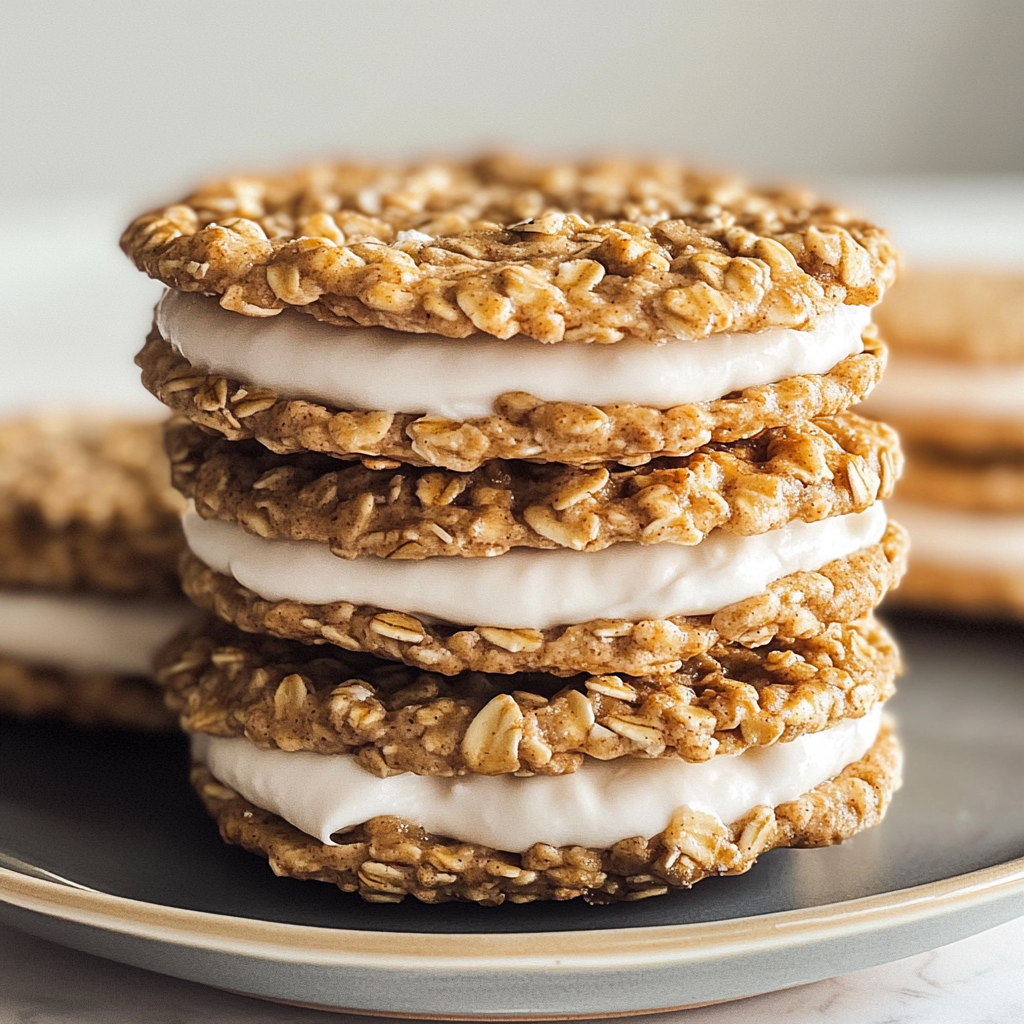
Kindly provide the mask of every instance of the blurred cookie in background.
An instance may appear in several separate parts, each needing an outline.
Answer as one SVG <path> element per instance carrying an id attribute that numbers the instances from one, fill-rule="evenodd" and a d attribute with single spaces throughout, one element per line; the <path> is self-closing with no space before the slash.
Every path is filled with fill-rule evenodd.
<path id="1" fill-rule="evenodd" d="M 176 564 L 183 543 L 179 522 L 181 499 L 172 489 L 158 421 L 130 421 L 64 410 L 0 422 L 0 712 L 21 717 L 60 717 L 80 724 L 159 728 L 174 722 L 149 678 L 151 653 L 191 618 L 191 608 L 180 595 Z"/>
<path id="2" fill-rule="evenodd" d="M 901 276 L 875 315 L 892 353 L 884 380 L 861 409 L 898 427 L 908 462 L 890 511 L 911 533 L 910 571 L 892 600 L 904 604 L 972 614 L 1024 616 L 1024 183 L 996 179 L 989 185 L 916 182 L 859 195 L 860 200 L 888 224 L 905 260 Z"/>

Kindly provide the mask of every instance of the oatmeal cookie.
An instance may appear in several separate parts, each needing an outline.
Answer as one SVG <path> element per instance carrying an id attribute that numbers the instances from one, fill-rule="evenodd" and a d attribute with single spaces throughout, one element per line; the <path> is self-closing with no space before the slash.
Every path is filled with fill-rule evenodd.
<path id="1" fill-rule="evenodd" d="M 697 544 L 715 529 L 743 535 L 761 534 L 798 519 L 809 522 L 860 511 L 891 494 L 902 463 L 896 434 L 886 426 L 848 413 L 791 427 L 774 428 L 748 440 L 726 445 L 709 444 L 686 458 L 660 458 L 635 469 L 612 463 L 584 468 L 495 460 L 470 473 L 405 467 L 387 471 L 343 464 L 323 455 L 275 456 L 254 442 L 219 442 L 186 421 L 171 424 L 167 439 L 175 484 L 203 517 L 232 522 L 261 537 L 323 542 L 341 557 L 373 556 L 416 560 L 433 556 L 495 556 L 516 547 L 594 551 L 621 542 Z"/>
<path id="2" fill-rule="evenodd" d="M 863 220 L 801 192 L 753 189 L 733 178 L 704 176 L 680 165 L 609 162 L 579 165 L 536 165 L 493 157 L 470 163 L 435 163 L 400 167 L 322 166 L 275 177 L 237 178 L 211 183 L 177 203 L 138 217 L 122 235 L 121 246 L 138 268 L 178 290 L 220 295 L 221 306 L 249 316 L 270 316 L 291 305 L 338 326 L 371 325 L 458 338 L 482 333 L 505 339 L 519 334 L 544 342 L 612 343 L 628 337 L 654 342 L 672 338 L 698 339 L 720 331 L 749 331 L 771 326 L 804 327 L 840 304 L 870 305 L 878 302 L 895 277 L 897 256 L 883 231 Z"/>
<path id="3" fill-rule="evenodd" d="M 1024 512 L 1024 452 L 1017 458 L 986 458 L 982 452 L 973 457 L 966 457 L 961 453 L 947 452 L 935 447 L 915 447 L 909 451 L 905 471 L 899 486 L 899 498 L 939 507 L 1000 513 Z"/>
<path id="4" fill-rule="evenodd" d="M 432 623 L 400 611 L 342 601 L 319 605 L 284 599 L 271 601 L 210 568 L 189 551 L 181 559 L 182 588 L 195 604 L 244 630 L 375 655 L 445 675 L 469 671 L 504 673 L 543 671 L 557 675 L 611 671 L 639 675 L 675 670 L 681 659 L 696 656 L 722 638 L 754 647 L 776 636 L 814 636 L 834 621 L 851 621 L 874 607 L 899 581 L 905 568 L 907 538 L 900 526 L 890 523 L 883 541 L 810 572 L 796 572 L 771 583 L 764 592 L 708 615 L 634 621 L 606 618 L 539 629 L 523 627 Z"/>
<path id="5" fill-rule="evenodd" d="M 603 760 L 629 756 L 676 757 L 697 762 L 823 730 L 847 717 L 859 717 L 892 694 L 900 656 L 882 625 L 869 617 L 848 625 L 834 625 L 811 639 L 772 642 L 755 650 L 720 641 L 698 656 L 683 661 L 675 672 L 647 677 L 578 674 L 565 679 L 535 672 L 501 676 L 472 673 L 450 678 L 360 655 L 245 634 L 216 621 L 203 623 L 172 641 L 157 657 L 157 677 L 185 729 L 222 736 L 245 736 L 258 746 L 356 756 L 363 766 L 380 777 L 407 771 L 422 775 L 500 774 L 521 771 L 552 775 L 575 771 L 588 754 Z"/>
<path id="6" fill-rule="evenodd" d="M 944 359 L 968 365 L 1024 362 L 1024 273 L 928 269 L 916 270 L 910 269 L 901 274 L 899 286 L 886 294 L 886 299 L 875 315 L 886 335 L 898 350 L 917 357 Z"/>
<path id="7" fill-rule="evenodd" d="M 503 902 L 526 903 L 541 899 L 565 900 L 581 897 L 594 904 L 636 900 L 688 887 L 708 876 L 743 873 L 766 851 L 780 847 L 819 847 L 837 844 L 880 822 L 901 779 L 902 751 L 891 724 L 884 723 L 870 751 L 830 781 L 818 785 L 798 799 L 773 808 L 761 804 L 728 826 L 712 815 L 680 807 L 665 830 L 654 837 L 629 837 L 604 850 L 536 844 L 523 854 L 513 854 L 430 834 L 412 823 L 393 817 L 379 816 L 336 838 L 338 846 L 327 846 L 272 813 L 259 809 L 216 780 L 203 765 L 192 768 L 192 783 L 226 841 L 266 857 L 276 875 L 329 882 L 372 902 L 399 902 L 409 894 L 428 904 L 459 900 L 494 906 Z"/>
<path id="8" fill-rule="evenodd" d="M 994 459 L 1019 460 L 1024 459 L 1024 413 L 1016 419 L 999 418 L 987 419 L 958 415 L 952 411 L 948 414 L 903 416 L 886 414 L 886 422 L 896 430 L 907 447 L 940 449 L 959 459 L 985 461 Z"/>
<path id="9" fill-rule="evenodd" d="M 843 360 L 825 374 L 797 375 L 772 384 L 753 386 L 714 401 L 687 404 L 664 410 L 624 403 L 602 407 L 576 403 L 543 401 L 520 391 L 499 396 L 492 416 L 461 421 L 390 411 L 339 410 L 195 368 L 153 329 L 137 358 L 144 386 L 171 410 L 232 441 L 255 438 L 277 454 L 312 451 L 350 459 L 362 458 L 379 467 L 401 463 L 468 472 L 493 459 L 523 459 L 581 465 L 616 459 L 641 464 L 658 455 L 687 455 L 709 442 L 730 443 L 779 426 L 798 426 L 810 418 L 835 415 L 864 398 L 881 378 L 887 352 L 872 325 L 863 333 L 864 351 Z"/>
<path id="10" fill-rule="evenodd" d="M 1024 618 L 1024 573 L 1009 568 L 1003 571 L 980 568 L 942 566 L 915 558 L 906 576 L 904 586 L 886 602 L 886 606 L 904 606 L 931 609 L 949 614 L 964 613 L 972 616 Z"/>
<path id="11" fill-rule="evenodd" d="M 0 655 L 0 713 L 22 718 L 57 718 L 84 726 L 114 726 L 138 729 L 172 729 L 176 718 L 165 706 L 162 691 L 148 678 L 105 672 L 85 672 L 35 666 Z"/>
<path id="12" fill-rule="evenodd" d="M 100 591 L 110 594 L 178 594 L 176 560 L 184 544 L 178 517 L 185 503 L 170 485 L 167 461 L 162 449 L 162 426 L 155 422 L 116 421 L 69 414 L 54 414 L 0 423 L 0 585 Z"/>

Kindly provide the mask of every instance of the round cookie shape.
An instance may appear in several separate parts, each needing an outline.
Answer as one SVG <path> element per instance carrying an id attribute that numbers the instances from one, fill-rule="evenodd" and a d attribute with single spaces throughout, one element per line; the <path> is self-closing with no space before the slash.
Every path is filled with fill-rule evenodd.
<path id="1" fill-rule="evenodd" d="M 67 413 L 14 420 L 0 424 L 0 585 L 68 590 L 89 590 L 113 594 L 178 595 L 176 561 L 183 544 L 179 515 L 185 503 L 169 483 L 167 460 L 162 448 L 162 426 L 158 422 L 115 420 Z"/>
<path id="2" fill-rule="evenodd" d="M 523 392 L 500 395 L 493 416 L 457 420 L 380 410 L 338 410 L 314 401 L 283 396 L 272 390 L 195 368 L 154 329 L 136 359 L 144 386 L 172 411 L 232 441 L 254 438 L 276 453 L 315 451 L 341 458 L 370 458 L 377 466 L 399 463 L 468 472 L 493 459 L 524 459 L 582 465 L 611 459 L 641 464 L 658 455 L 687 455 L 708 442 L 730 443 L 781 425 L 795 425 L 813 417 L 836 415 L 866 397 L 882 376 L 887 352 L 872 324 L 863 333 L 864 350 L 843 360 L 826 373 L 797 375 L 772 384 L 755 385 L 720 399 L 662 410 L 628 403 L 606 406 L 544 401 Z"/>
<path id="3" fill-rule="evenodd" d="M 168 426 L 167 443 L 174 483 L 204 518 L 234 523 L 263 538 L 320 541 L 340 557 L 375 556 L 396 559 L 420 559 L 439 556 L 492 557 L 515 548 L 597 551 L 620 542 L 697 544 L 716 528 L 741 535 L 758 535 L 798 519 L 808 522 L 861 511 L 890 496 L 903 465 L 897 435 L 883 424 L 848 413 L 771 430 L 728 445 L 708 444 L 685 458 L 659 458 L 635 468 L 612 463 L 581 467 L 496 460 L 468 473 L 400 466 L 383 470 L 345 464 L 314 454 L 278 457 L 254 442 L 220 442 L 185 420 Z"/>
<path id="4" fill-rule="evenodd" d="M 186 552 L 181 559 L 182 588 L 195 604 L 244 630 L 374 655 L 449 676 L 468 671 L 499 673 L 541 671 L 564 677 L 581 671 L 638 674 L 674 671 L 682 658 L 699 656 L 721 638 L 753 646 L 777 636 L 813 636 L 834 622 L 851 621 L 874 607 L 900 580 L 906 568 L 907 533 L 891 522 L 881 542 L 844 558 L 838 558 L 814 571 L 795 572 L 771 583 L 763 592 L 709 614 L 634 621 L 605 618 L 541 629 L 532 628 L 433 624 L 396 610 L 339 601 L 326 604 L 311 604 L 289 599 L 267 600 Z"/>
<path id="5" fill-rule="evenodd" d="M 536 844 L 520 855 L 431 835 L 412 823 L 393 817 L 376 817 L 338 838 L 338 845 L 328 846 L 268 811 L 261 810 L 215 779 L 203 765 L 193 766 L 192 783 L 226 841 L 267 857 L 276 875 L 330 882 L 371 902 L 396 903 L 409 894 L 424 902 L 471 901 L 486 905 L 580 898 L 595 904 L 637 900 L 689 887 L 706 877 L 748 871 L 760 854 L 777 847 L 817 847 L 833 845 L 879 823 L 902 779 L 902 750 L 890 724 L 883 722 L 878 738 L 865 755 L 845 768 L 836 778 L 815 787 L 798 799 L 772 808 L 762 804 L 735 822 L 724 824 L 717 817 L 681 807 L 668 827 L 656 836 L 625 839 L 604 850 Z"/>
<path id="6" fill-rule="evenodd" d="M 586 754 L 604 760 L 630 756 L 675 757 L 696 762 L 821 731 L 847 717 L 857 718 L 891 695 L 900 660 L 894 644 L 880 624 L 868 616 L 850 624 L 835 624 L 812 638 L 774 641 L 753 650 L 724 639 L 678 664 L 677 671 L 648 676 L 524 673 L 509 676 L 469 673 L 451 678 L 346 652 L 328 651 L 264 636 L 251 636 L 212 620 L 174 639 L 157 658 L 157 677 L 186 730 L 221 736 L 243 736 L 261 747 L 355 756 L 366 769 L 381 777 L 400 772 L 440 776 L 526 772 L 555 775 L 578 770 Z"/>
<path id="7" fill-rule="evenodd" d="M 541 342 L 612 343 L 628 337 L 654 342 L 677 338 L 698 339 L 719 331 L 804 326 L 841 303 L 869 306 L 879 301 L 896 274 L 896 253 L 880 228 L 801 192 L 753 189 L 734 178 L 701 175 L 681 165 L 622 162 L 546 166 L 493 157 L 470 163 L 434 163 L 400 167 L 322 166 L 275 177 L 237 178 L 213 182 L 177 203 L 137 218 L 122 235 L 121 246 L 138 268 L 178 290 L 220 295 L 223 307 L 250 316 L 270 316 L 291 305 L 338 326 L 372 325 L 457 338 L 482 333 L 503 339 L 521 334 Z"/>

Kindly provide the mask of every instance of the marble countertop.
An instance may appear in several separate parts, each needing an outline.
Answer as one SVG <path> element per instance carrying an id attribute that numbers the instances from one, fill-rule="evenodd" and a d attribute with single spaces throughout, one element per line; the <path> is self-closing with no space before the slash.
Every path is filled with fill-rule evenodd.
<path id="1" fill-rule="evenodd" d="M 989 931 L 928 953 L 837 978 L 745 1000 L 687 1011 L 628 1018 L 632 1021 L 665 1024 L 939 1024 L 1015 1024 L 1024 1018 L 1024 917 Z M 262 1024 L 338 1024 L 346 1021 L 372 1023 L 382 1018 L 359 1017 L 287 1007 L 238 996 L 104 960 L 36 938 L 0 924 L 0 1024 Z"/>

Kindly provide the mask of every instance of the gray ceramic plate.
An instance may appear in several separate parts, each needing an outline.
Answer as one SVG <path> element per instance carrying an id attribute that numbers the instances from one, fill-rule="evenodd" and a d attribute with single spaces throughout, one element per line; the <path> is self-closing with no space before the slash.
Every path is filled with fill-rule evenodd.
<path id="1" fill-rule="evenodd" d="M 3 724 L 0 736 L 0 877 L 0 918 L 55 941 L 146 968 L 249 994 L 316 1006 L 394 1015 L 495 1019 L 523 1019 L 632 1013 L 736 998 L 864 968 L 960 939 L 1024 913 L 1024 632 L 1015 626 L 986 627 L 910 618 L 895 621 L 910 667 L 894 702 L 907 752 L 906 783 L 883 826 L 835 849 L 770 852 L 745 876 L 704 881 L 691 891 L 622 906 L 589 907 L 579 902 L 481 908 L 474 905 L 370 905 L 325 885 L 274 878 L 262 860 L 222 844 L 184 782 L 187 758 L 181 739 L 81 733 L 55 726 Z"/>

